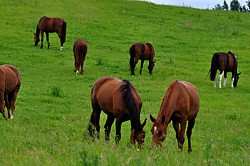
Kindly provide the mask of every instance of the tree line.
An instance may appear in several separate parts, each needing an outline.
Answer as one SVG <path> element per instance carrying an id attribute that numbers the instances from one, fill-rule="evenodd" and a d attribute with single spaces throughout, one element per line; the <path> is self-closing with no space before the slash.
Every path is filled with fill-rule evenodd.
<path id="1" fill-rule="evenodd" d="M 226 0 L 224 0 L 224 1 L 223 5 L 218 4 L 214 6 L 216 7 L 213 8 L 213 10 L 223 10 L 227 11 L 229 10 L 233 11 L 246 12 L 250 12 L 250 0 L 248 0 L 246 1 L 246 5 L 241 6 L 241 5 L 238 0 L 232 0 L 230 3 L 230 7 L 227 3 Z"/>

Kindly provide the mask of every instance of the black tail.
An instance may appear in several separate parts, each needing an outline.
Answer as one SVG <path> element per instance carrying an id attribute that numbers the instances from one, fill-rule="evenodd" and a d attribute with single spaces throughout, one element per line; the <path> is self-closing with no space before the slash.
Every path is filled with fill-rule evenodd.
<path id="1" fill-rule="evenodd" d="M 61 43 L 62 44 L 65 42 L 66 38 L 66 27 L 67 25 L 65 21 L 64 21 L 62 26 L 62 30 Z"/>
<path id="2" fill-rule="evenodd" d="M 210 78 L 213 82 L 215 80 L 216 74 L 218 67 L 218 62 L 219 54 L 217 53 L 215 53 L 212 58 L 210 72 Z"/>
<path id="3" fill-rule="evenodd" d="M 135 44 L 131 46 L 129 50 L 130 56 L 130 63 L 131 75 L 133 71 L 134 73 L 135 64 L 134 60 L 135 56 L 135 47 L 136 45 Z"/>
<path id="4" fill-rule="evenodd" d="M 136 129 L 134 130 L 137 131 L 141 131 L 142 129 L 142 127 L 140 121 L 140 116 L 137 109 L 134 99 L 131 92 L 131 88 L 134 86 L 127 80 L 123 80 L 123 82 L 120 88 L 123 95 L 123 99 L 124 103 L 128 110 L 130 118 L 132 128 Z"/>

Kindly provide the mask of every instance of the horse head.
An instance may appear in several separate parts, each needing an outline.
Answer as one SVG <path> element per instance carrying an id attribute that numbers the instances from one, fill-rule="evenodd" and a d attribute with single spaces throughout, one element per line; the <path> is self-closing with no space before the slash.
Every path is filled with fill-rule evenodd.
<path id="1" fill-rule="evenodd" d="M 153 123 L 154 123 L 151 129 L 152 135 L 153 135 L 152 138 L 152 147 L 159 146 L 161 149 L 162 145 L 162 142 L 166 139 L 167 135 L 167 134 L 166 130 L 167 126 L 165 123 L 165 118 L 164 114 L 160 119 L 159 117 L 159 120 L 154 118 L 150 113 L 150 118 Z"/>
<path id="2" fill-rule="evenodd" d="M 39 34 L 34 33 L 34 38 L 35 46 L 37 46 L 40 41 L 39 36 Z"/>
<path id="3" fill-rule="evenodd" d="M 148 69 L 151 76 L 153 69 L 155 65 L 156 60 L 155 62 L 155 60 L 151 62 L 149 62 Z"/>
<path id="4" fill-rule="evenodd" d="M 234 82 L 233 80 L 233 86 L 236 87 L 237 87 L 237 83 L 239 79 L 239 75 L 242 73 L 238 73 L 234 74 L 233 78 Z"/>
<path id="5" fill-rule="evenodd" d="M 132 127 L 130 138 L 130 142 L 133 144 L 135 144 L 135 142 L 138 142 L 138 150 L 139 150 L 141 149 L 144 142 L 145 136 L 145 131 L 143 129 L 146 124 L 146 122 L 147 118 L 146 117 L 144 121 L 141 125 L 142 130 L 138 131 L 137 131 L 133 128 Z"/>

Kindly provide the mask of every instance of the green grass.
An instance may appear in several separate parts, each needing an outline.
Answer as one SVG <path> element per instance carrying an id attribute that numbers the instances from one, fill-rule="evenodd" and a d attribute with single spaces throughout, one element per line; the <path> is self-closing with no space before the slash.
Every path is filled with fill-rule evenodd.
<path id="1" fill-rule="evenodd" d="M 249 83 L 250 62 L 249 51 L 250 36 L 249 29 L 249 14 L 245 13 L 203 10 L 188 8 L 155 5 L 150 3 L 129 1 L 82 1 L 56 0 L 52 1 L 11 0 L 1 1 L 0 12 L 0 64 L 10 63 L 18 67 L 22 76 L 22 85 L 18 95 L 16 109 L 13 120 L 9 121 L 0 118 L 0 165 L 248 165 L 250 161 L 250 146 L 249 137 L 250 119 L 249 112 L 250 104 L 248 100 L 250 96 Z M 95 79 L 105 75 L 114 76 L 123 79 L 129 79 L 142 97 L 143 103 L 141 119 L 148 118 L 148 122 L 145 127 L 146 137 L 144 148 L 139 154 L 129 141 L 130 129 L 130 122 L 125 122 L 122 126 L 122 137 L 119 146 L 115 146 L 115 124 L 111 132 L 111 141 L 108 145 L 104 140 L 103 127 L 100 134 L 100 140 L 92 141 L 83 137 L 92 111 L 90 99 L 90 92 Z M 176 79 L 185 80 L 191 82 L 197 86 L 201 100 L 200 111 L 197 118 L 192 137 L 193 150 L 192 154 L 187 154 L 187 140 L 184 144 L 184 152 L 179 152 L 172 125 L 168 129 L 168 136 L 161 151 L 157 149 L 151 149 L 151 125 L 149 114 L 157 115 L 164 95 L 169 84 Z M 242 72 L 237 88 L 231 89 L 229 80 L 226 89 L 213 89 L 213 83 L 206 77 L 210 67 L 211 58 L 214 52 L 230 50 L 236 54 L 239 62 L 238 72 Z M 34 46 L 33 35 L 39 19 L 44 15 L 51 17 L 63 17 L 67 23 L 67 36 L 63 51 L 59 51 L 60 43 L 56 34 L 50 34 L 51 47 L 49 51 L 45 40 L 43 49 Z M 155 48 L 156 54 L 156 62 L 152 77 L 147 70 L 147 61 L 141 75 L 139 75 L 139 63 L 136 68 L 136 76 L 130 76 L 128 50 L 130 45 L 138 41 L 143 42 L 151 42 Z M 74 67 L 72 47 L 74 42 L 78 38 L 87 39 L 89 50 L 86 58 L 84 74 L 76 76 L 73 71 Z M 105 124 L 106 116 L 101 113 L 101 128 Z M 232 77 L 229 72 L 228 78 Z"/>

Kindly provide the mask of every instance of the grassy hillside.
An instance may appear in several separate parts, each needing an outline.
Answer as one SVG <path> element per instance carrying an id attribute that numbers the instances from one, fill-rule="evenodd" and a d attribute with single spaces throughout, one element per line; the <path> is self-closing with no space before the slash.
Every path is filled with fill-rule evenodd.
<path id="1" fill-rule="evenodd" d="M 249 14 L 232 12 L 203 10 L 188 8 L 155 5 L 151 3 L 127 1 L 84 1 L 56 0 L 52 2 L 48 0 L 41 1 L 25 0 L 1 1 L 0 12 L 0 64 L 12 64 L 18 67 L 22 75 L 22 85 L 18 96 L 16 109 L 13 120 L 7 121 L 0 117 L 0 165 L 164 165 L 247 165 L 250 161 L 250 147 L 249 136 L 250 120 L 249 111 L 250 105 L 249 101 L 250 96 L 249 81 L 250 64 L 249 48 L 250 38 L 249 27 L 250 23 Z M 114 124 L 111 133 L 111 141 L 108 145 L 104 140 L 103 126 L 107 117 L 102 113 L 100 141 L 91 141 L 84 138 L 83 134 L 86 129 L 92 110 L 90 100 L 90 92 L 95 79 L 107 75 L 114 76 L 123 79 L 129 79 L 142 97 L 143 103 L 141 119 L 149 118 L 145 128 L 146 136 L 144 148 L 139 154 L 129 141 L 130 129 L 130 122 L 125 122 L 122 126 L 122 137 L 118 148 L 114 144 L 115 128 Z M 163 150 L 151 149 L 151 130 L 152 123 L 149 119 L 150 112 L 157 117 L 162 99 L 169 84 L 176 79 L 185 80 L 196 85 L 199 90 L 201 101 L 200 111 L 197 118 L 192 137 L 193 152 L 190 156 L 187 152 L 187 140 L 184 144 L 184 152 L 179 152 L 172 125 L 169 126 L 167 139 L 163 144 Z M 242 72 L 237 88 L 231 89 L 229 80 L 226 89 L 213 89 L 213 83 L 206 77 L 209 70 L 212 55 L 216 52 L 230 50 L 237 55 L 239 66 L 238 71 Z M 59 51 L 60 43 L 56 34 L 50 34 L 51 47 L 48 51 L 46 39 L 43 50 L 34 46 L 33 35 L 38 21 L 43 15 L 64 18 L 67 23 L 67 35 L 63 51 Z M 139 63 L 136 68 L 136 76 L 130 76 L 128 50 L 131 44 L 139 42 L 152 42 L 156 52 L 156 62 L 152 77 L 147 70 L 147 61 L 140 76 L 139 72 Z M 73 71 L 73 43 L 78 38 L 87 39 L 89 50 L 85 63 L 85 74 L 76 76 Z M 228 79 L 232 75 L 228 73 Z"/>

